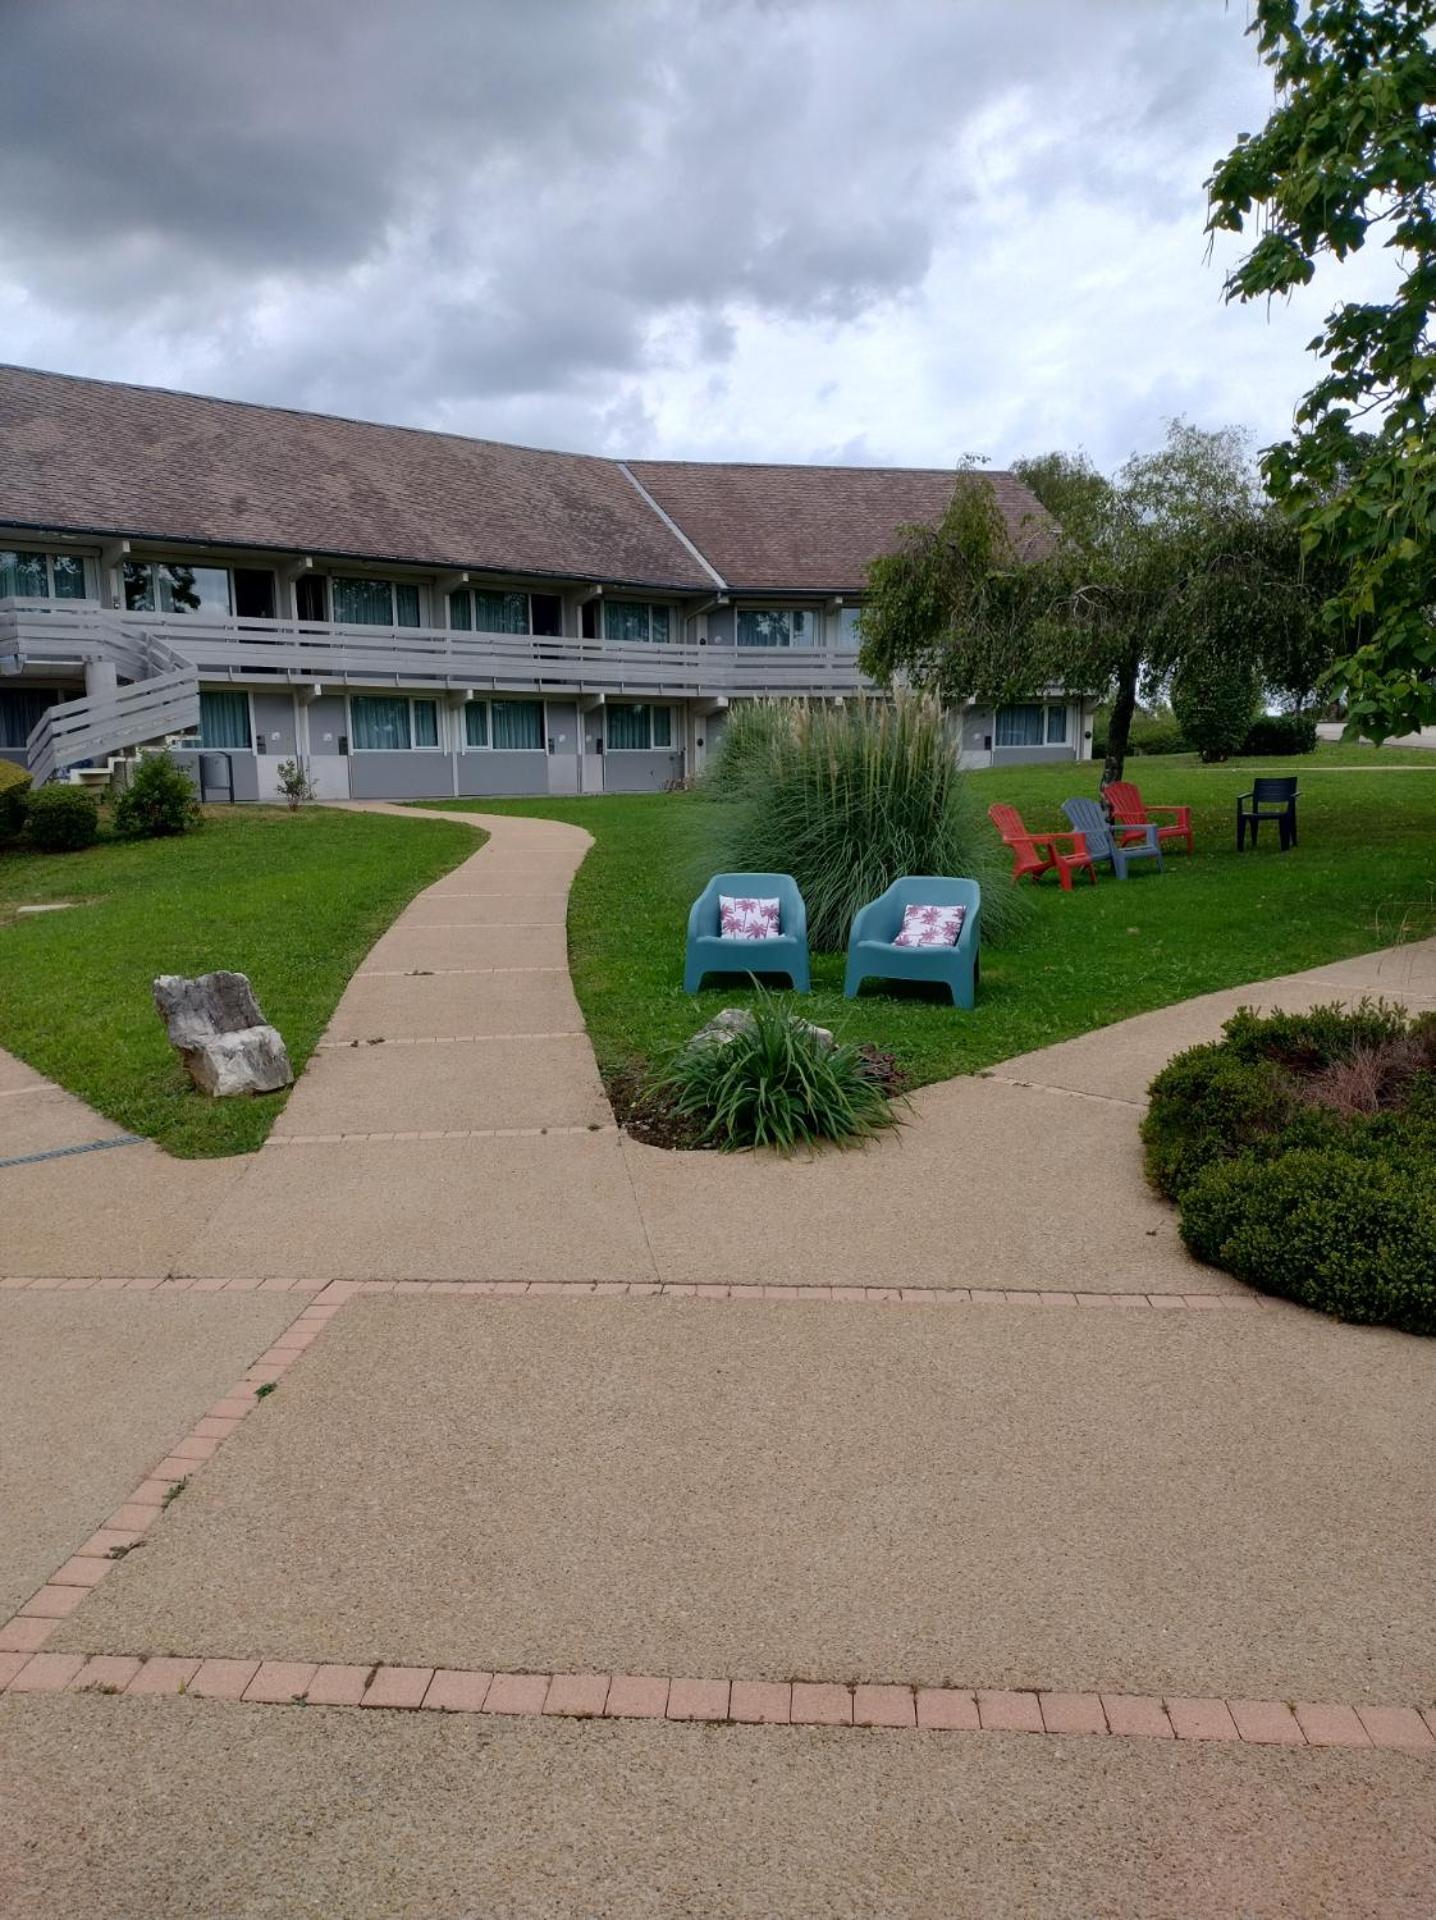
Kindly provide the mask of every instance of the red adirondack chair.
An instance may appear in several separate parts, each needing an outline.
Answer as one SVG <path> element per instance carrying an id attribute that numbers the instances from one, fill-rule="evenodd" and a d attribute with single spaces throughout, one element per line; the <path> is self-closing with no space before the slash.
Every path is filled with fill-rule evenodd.
<path id="1" fill-rule="evenodd" d="M 1156 823 L 1159 843 L 1183 841 L 1189 854 L 1195 850 L 1190 805 L 1170 806 L 1145 806 L 1136 784 L 1123 781 L 1109 784 L 1101 789 L 1103 799 L 1107 804 L 1114 827 L 1130 826 L 1137 829 Z M 1175 816 L 1169 824 L 1154 822 L 1151 816 L 1164 814 Z M 1124 841 L 1143 837 L 1135 833 L 1122 836 Z"/>
<path id="2" fill-rule="evenodd" d="M 1070 831 L 1050 832 L 1028 830 L 1014 806 L 1006 803 L 993 803 L 987 813 L 1014 856 L 1013 879 L 1017 880 L 1029 873 L 1037 882 L 1046 871 L 1056 870 L 1062 890 L 1071 891 L 1073 873 L 1085 872 L 1092 883 L 1096 882 L 1095 868 L 1083 833 Z M 1059 843 L 1069 843 L 1065 851 Z"/>

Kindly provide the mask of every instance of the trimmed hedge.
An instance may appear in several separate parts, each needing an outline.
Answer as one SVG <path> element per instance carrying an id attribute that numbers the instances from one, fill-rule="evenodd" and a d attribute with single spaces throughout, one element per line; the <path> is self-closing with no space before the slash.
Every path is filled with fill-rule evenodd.
<path id="1" fill-rule="evenodd" d="M 1399 1008 L 1365 1001 L 1351 1011 L 1338 1006 L 1260 1017 L 1245 1009 L 1226 1024 L 1224 1040 L 1179 1054 L 1154 1080 L 1142 1129 L 1150 1179 L 1179 1206 L 1181 1234 L 1194 1255 L 1260 1288 L 1350 1320 L 1436 1334 L 1436 1192 L 1429 1173 L 1436 1160 L 1436 1015 L 1411 1019 Z"/>
<path id="2" fill-rule="evenodd" d="M 30 774 L 14 762 L 0 759 L 0 841 L 13 838 L 22 831 L 27 810 Z"/>
<path id="3" fill-rule="evenodd" d="M 1260 716 L 1252 725 L 1239 751 L 1244 757 L 1279 757 L 1314 753 L 1317 746 L 1316 719 L 1308 714 L 1289 713 Z"/>
<path id="4" fill-rule="evenodd" d="M 34 792 L 29 798 L 26 829 L 31 844 L 38 850 L 46 852 L 78 851 L 93 845 L 98 837 L 99 806 L 89 791 L 81 787 L 49 784 Z"/>

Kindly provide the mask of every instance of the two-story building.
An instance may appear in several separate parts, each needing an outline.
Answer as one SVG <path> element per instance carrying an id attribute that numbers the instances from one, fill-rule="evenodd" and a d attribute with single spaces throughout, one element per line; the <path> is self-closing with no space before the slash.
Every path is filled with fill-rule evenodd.
<path id="1" fill-rule="evenodd" d="M 38 779 L 161 740 L 190 756 L 206 800 L 272 798 L 281 762 L 303 761 L 321 797 L 389 798 L 652 791 L 701 772 L 734 701 L 766 697 L 841 698 L 863 692 L 855 631 L 868 565 L 908 524 L 940 519 L 957 478 L 952 471 L 620 460 L 568 454 L 16 368 L 0 368 L 0 755 L 28 762 Z M 1055 694 L 995 712 L 972 708 L 961 717 L 961 758 L 971 764 L 1087 756 L 1091 701 Z M 1031 538 L 1042 511 L 1010 474 L 987 474 L 1018 540 Z"/>

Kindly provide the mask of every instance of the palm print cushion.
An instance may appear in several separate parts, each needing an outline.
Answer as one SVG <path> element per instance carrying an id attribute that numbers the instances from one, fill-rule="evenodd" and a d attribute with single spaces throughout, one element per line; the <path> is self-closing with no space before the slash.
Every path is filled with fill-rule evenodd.
<path id="1" fill-rule="evenodd" d="M 720 931 L 723 938 L 741 940 L 761 940 L 779 937 L 780 929 L 780 901 L 776 898 L 762 898 L 720 895 Z"/>
<path id="2" fill-rule="evenodd" d="M 904 948 L 954 946 L 959 939 L 967 911 L 963 905 L 947 906 L 912 904 L 905 907 L 902 928 L 893 941 L 895 946 Z"/>

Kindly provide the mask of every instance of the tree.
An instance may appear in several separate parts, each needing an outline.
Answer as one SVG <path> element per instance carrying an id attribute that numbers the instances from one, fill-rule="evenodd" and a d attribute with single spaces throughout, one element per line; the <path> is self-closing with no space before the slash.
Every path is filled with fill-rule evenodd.
<path id="1" fill-rule="evenodd" d="M 1050 453 L 1015 467 L 1046 511 L 1041 521 L 1010 529 L 982 475 L 964 474 L 940 526 L 906 528 L 895 551 L 873 563 L 862 623 L 864 670 L 886 684 L 899 674 L 949 700 L 999 705 L 1057 685 L 1112 698 L 1103 780 L 1120 779 L 1139 690 L 1157 691 L 1188 656 L 1235 652 L 1262 684 L 1304 694 L 1311 671 L 1311 595 L 1300 579 L 1300 553 L 1272 522 L 1240 431 L 1203 431 L 1177 420 L 1157 453 L 1131 458 L 1113 480 L 1101 475 L 1082 454 Z"/>
<path id="2" fill-rule="evenodd" d="M 1311 346 L 1328 369 L 1297 408 L 1292 437 L 1266 451 L 1263 467 L 1270 492 L 1293 520 L 1305 554 L 1324 557 L 1338 572 L 1325 615 L 1341 657 L 1331 677 L 1346 687 L 1350 728 L 1380 739 L 1436 720 L 1436 448 L 1430 420 L 1436 368 L 1430 325 L 1436 281 L 1436 0 L 1313 0 L 1302 18 L 1296 0 L 1255 0 L 1251 26 L 1261 59 L 1273 70 L 1278 102 L 1260 134 L 1242 137 L 1209 178 L 1209 230 L 1260 235 L 1226 281 L 1227 299 L 1244 302 L 1290 291 L 1311 281 L 1322 258 L 1347 259 L 1378 233 L 1399 261 L 1399 284 L 1388 302 L 1345 302 L 1333 308 Z"/>

